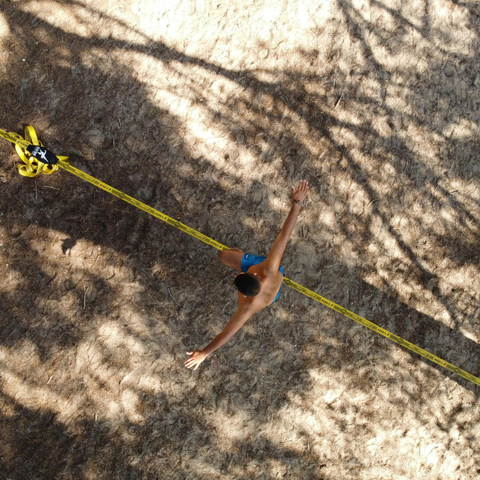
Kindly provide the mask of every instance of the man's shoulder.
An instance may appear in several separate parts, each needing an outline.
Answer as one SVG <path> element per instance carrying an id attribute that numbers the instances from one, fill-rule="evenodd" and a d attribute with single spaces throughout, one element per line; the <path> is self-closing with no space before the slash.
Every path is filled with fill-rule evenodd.
<path id="1" fill-rule="evenodd" d="M 239 297 L 238 311 L 243 317 L 243 315 L 247 316 L 251 316 L 258 311 L 265 307 L 262 304 L 261 298 L 255 297 L 245 297 L 241 296 L 243 297 Z"/>
<path id="2" fill-rule="evenodd" d="M 276 269 L 269 261 L 268 263 L 268 257 L 267 259 L 260 263 L 249 268 L 249 273 L 255 273 L 269 277 L 271 277 L 275 275 L 278 270 L 278 266 Z"/>

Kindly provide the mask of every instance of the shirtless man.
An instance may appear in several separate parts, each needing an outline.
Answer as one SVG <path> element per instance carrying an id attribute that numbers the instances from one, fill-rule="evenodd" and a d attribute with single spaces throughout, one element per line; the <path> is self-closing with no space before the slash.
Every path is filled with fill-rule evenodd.
<path id="1" fill-rule="evenodd" d="M 208 356 L 227 342 L 243 325 L 252 315 L 277 300 L 283 283 L 283 270 L 280 264 L 282 257 L 297 220 L 302 203 L 305 199 L 309 189 L 307 181 L 301 179 L 296 190 L 292 185 L 292 206 L 285 222 L 267 257 L 262 257 L 245 253 L 235 248 L 221 252 L 220 259 L 224 264 L 241 272 L 234 277 L 238 295 L 238 309 L 220 334 L 202 350 L 186 353 L 191 356 L 185 361 L 186 367 L 196 369 Z"/>

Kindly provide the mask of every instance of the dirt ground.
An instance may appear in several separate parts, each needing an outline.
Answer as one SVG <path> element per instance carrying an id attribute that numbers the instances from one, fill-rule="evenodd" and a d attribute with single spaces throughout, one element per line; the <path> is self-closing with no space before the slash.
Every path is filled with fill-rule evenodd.
<path id="1" fill-rule="evenodd" d="M 282 262 L 288 277 L 473 374 L 480 376 L 480 249 L 480 161 L 480 5 L 472 0 L 227 0 L 0 1 L 0 128 L 21 133 L 26 123 L 34 126 L 43 142 L 57 154 L 69 155 L 72 164 L 226 245 L 266 255 L 289 210 L 289 185 L 305 177 L 312 190 Z M 14 480 L 255 479 L 394 480 L 469 480 L 480 477 L 480 388 L 408 351 L 284 286 L 280 300 L 251 319 L 238 335 L 192 372 L 184 367 L 185 351 L 203 348 L 223 327 L 237 307 L 232 271 L 220 264 L 217 251 L 63 171 L 30 179 L 19 176 L 11 143 L 0 141 L 0 478 Z"/>

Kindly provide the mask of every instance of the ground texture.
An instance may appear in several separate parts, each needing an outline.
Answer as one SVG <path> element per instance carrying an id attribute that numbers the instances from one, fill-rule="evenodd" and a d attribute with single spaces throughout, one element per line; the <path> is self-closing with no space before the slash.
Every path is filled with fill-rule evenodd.
<path id="1" fill-rule="evenodd" d="M 478 245 L 480 225 L 480 54 L 480 8 L 477 2 L 450 0 L 227 0 L 0 1 L 0 128 L 21 133 L 25 124 L 32 124 L 50 150 L 69 156 L 72 164 L 228 246 L 266 255 L 289 209 L 289 185 L 305 177 L 312 190 L 282 262 L 288 277 L 473 374 L 480 375 L 480 255 Z M 0 141 L 0 478 L 13 480 L 242 479 L 408 480 L 470 480 L 480 475 L 480 388 L 285 287 L 279 301 L 251 319 L 237 336 L 192 373 L 183 366 L 186 351 L 203 347 L 221 330 L 237 307 L 232 272 L 219 263 L 217 251 L 63 171 L 31 179 L 18 176 L 12 145 Z"/>

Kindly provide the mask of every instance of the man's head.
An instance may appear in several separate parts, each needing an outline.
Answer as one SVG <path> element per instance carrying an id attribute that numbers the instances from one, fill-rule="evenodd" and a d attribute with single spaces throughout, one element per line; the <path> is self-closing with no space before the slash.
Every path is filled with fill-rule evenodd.
<path id="1" fill-rule="evenodd" d="M 254 274 L 248 273 L 241 273 L 236 276 L 234 282 L 236 287 L 241 294 L 247 297 L 251 297 L 255 296 L 259 294 L 262 286 L 261 281 Z"/>

